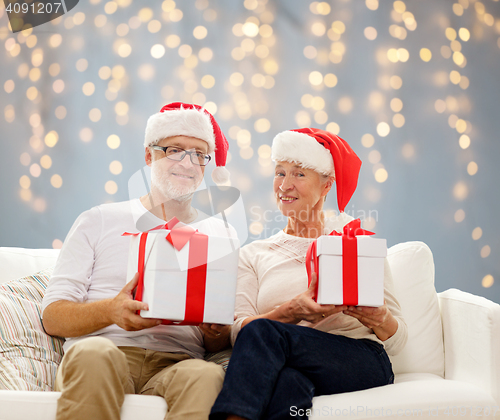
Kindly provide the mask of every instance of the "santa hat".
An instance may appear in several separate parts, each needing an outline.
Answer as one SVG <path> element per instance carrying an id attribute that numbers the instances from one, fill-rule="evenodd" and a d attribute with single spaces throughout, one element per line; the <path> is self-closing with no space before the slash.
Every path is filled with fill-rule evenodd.
<path id="1" fill-rule="evenodd" d="M 212 173 L 212 178 L 216 184 L 221 184 L 226 183 L 229 179 L 229 173 L 225 167 L 228 149 L 229 147 L 227 140 L 213 116 L 205 109 L 198 105 L 176 102 L 165 105 L 158 113 L 153 115 L 148 119 L 145 133 L 144 147 L 148 147 L 156 144 L 162 139 L 175 136 L 184 136 L 193 137 L 205 141 L 208 145 L 208 153 L 215 151 L 215 157 L 216 167 Z"/>
<path id="2" fill-rule="evenodd" d="M 303 128 L 279 133 L 274 139 L 272 146 L 272 160 L 298 163 L 305 168 L 312 169 L 322 174 L 336 177 L 337 201 L 340 212 L 343 212 L 356 188 L 361 165 L 361 161 L 346 141 L 335 135 L 326 131 L 314 128 Z"/>

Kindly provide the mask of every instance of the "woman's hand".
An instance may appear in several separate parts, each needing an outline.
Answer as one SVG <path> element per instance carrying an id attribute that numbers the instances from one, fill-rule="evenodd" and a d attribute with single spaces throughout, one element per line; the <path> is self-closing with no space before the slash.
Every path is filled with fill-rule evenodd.
<path id="1" fill-rule="evenodd" d="M 384 300 L 384 305 L 379 307 L 359 306 L 349 306 L 342 312 L 345 314 L 355 318 L 366 327 L 371 328 L 380 340 L 384 341 L 391 337 L 396 332 L 398 327 L 398 323 L 388 308 Z"/>
<path id="2" fill-rule="evenodd" d="M 271 311 L 265 314 L 248 317 L 243 320 L 241 327 L 243 327 L 253 320 L 262 318 L 269 319 L 285 323 L 296 324 L 304 320 L 314 324 L 319 322 L 334 314 L 339 313 L 347 309 L 347 306 L 333 305 L 321 305 L 314 301 L 314 297 L 317 283 L 317 273 L 312 273 L 310 286 L 307 290 L 289 301 L 282 304 Z"/>
<path id="3" fill-rule="evenodd" d="M 329 316 L 343 311 L 347 309 L 347 306 L 335 305 L 321 305 L 313 300 L 318 281 L 316 273 L 312 273 L 310 286 L 306 291 L 292 299 L 286 306 L 286 314 L 288 315 L 289 321 L 284 321 L 286 322 L 296 324 L 303 320 L 313 323 L 318 323 Z"/>

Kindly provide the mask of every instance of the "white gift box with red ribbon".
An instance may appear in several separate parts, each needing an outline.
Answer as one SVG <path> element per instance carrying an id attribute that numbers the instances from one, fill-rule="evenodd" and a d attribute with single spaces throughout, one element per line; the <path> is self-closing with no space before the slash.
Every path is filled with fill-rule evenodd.
<path id="1" fill-rule="evenodd" d="M 310 283 L 310 270 L 316 271 L 318 275 L 318 282 L 316 299 L 319 304 L 327 304 L 357 306 L 371 306 L 376 307 L 384 305 L 384 261 L 387 254 L 387 244 L 385 239 L 377 239 L 366 236 L 373 233 L 359 228 L 360 224 L 359 219 L 355 219 L 345 226 L 342 235 L 336 232 L 320 237 L 311 244 L 308 252 L 306 264 Z M 309 266 L 313 262 L 313 267 Z"/>
<path id="2" fill-rule="evenodd" d="M 131 278 L 138 271 L 140 276 L 135 298 L 148 304 L 149 311 L 140 311 L 141 317 L 162 319 L 164 324 L 185 325 L 197 325 L 203 322 L 223 324 L 232 324 L 234 320 L 234 312 L 239 250 L 239 240 L 231 237 L 208 236 L 172 219 L 164 225 L 143 233 L 132 235 L 129 256 L 128 277 Z"/>

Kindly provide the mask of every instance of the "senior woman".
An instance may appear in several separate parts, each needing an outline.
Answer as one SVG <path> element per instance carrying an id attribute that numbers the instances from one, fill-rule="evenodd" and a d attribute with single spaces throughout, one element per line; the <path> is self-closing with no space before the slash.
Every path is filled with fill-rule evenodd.
<path id="1" fill-rule="evenodd" d="M 273 140 L 272 157 L 276 164 L 273 188 L 278 208 L 288 219 L 286 228 L 268 239 L 255 241 L 241 249 L 236 304 L 236 320 L 232 328 L 232 341 L 236 340 L 222 390 L 211 411 L 210 419 L 265 419 L 306 418 L 314 396 L 360 390 L 392 383 L 393 374 L 388 354 L 397 354 L 404 346 L 407 339 L 407 327 L 402 317 L 400 307 L 394 295 L 390 267 L 385 263 L 385 304 L 379 308 L 318 305 L 313 298 L 317 278 L 315 273 L 309 288 L 305 265 L 305 256 L 310 243 L 316 238 L 333 230 L 339 232 L 352 219 L 343 212 L 356 187 L 361 161 L 345 141 L 333 134 L 319 129 L 307 128 L 281 132 Z M 325 198 L 335 182 L 340 216 L 326 219 L 323 209 Z"/>

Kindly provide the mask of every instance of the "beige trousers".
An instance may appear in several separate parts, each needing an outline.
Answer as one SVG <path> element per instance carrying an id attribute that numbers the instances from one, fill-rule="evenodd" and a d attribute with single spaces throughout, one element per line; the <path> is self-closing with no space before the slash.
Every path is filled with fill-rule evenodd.
<path id="1" fill-rule="evenodd" d="M 73 345 L 64 356 L 57 372 L 55 390 L 63 392 L 57 404 L 57 420 L 90 420 L 120 420 L 120 410 L 126 393 L 132 393 L 162 396 L 167 401 L 168 409 L 166 420 L 208 419 L 209 412 L 222 387 L 224 372 L 221 366 L 214 363 L 192 358 L 185 354 L 159 352 L 135 347 L 118 347 L 108 339 L 100 337 L 89 337 Z"/>

